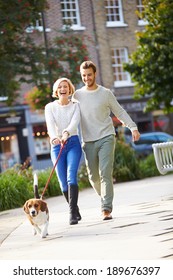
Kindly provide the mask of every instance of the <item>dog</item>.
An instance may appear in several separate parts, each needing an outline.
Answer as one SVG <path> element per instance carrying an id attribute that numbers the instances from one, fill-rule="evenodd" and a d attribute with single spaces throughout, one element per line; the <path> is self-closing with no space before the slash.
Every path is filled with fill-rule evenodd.
<path id="1" fill-rule="evenodd" d="M 34 174 L 34 192 L 35 198 L 32 198 L 26 201 L 23 207 L 24 211 L 26 214 L 30 222 L 33 227 L 33 235 L 39 234 L 42 238 L 45 238 L 48 234 L 49 216 L 49 212 L 48 207 L 46 202 L 41 199 L 40 198 L 38 191 L 38 181 L 37 174 Z"/>

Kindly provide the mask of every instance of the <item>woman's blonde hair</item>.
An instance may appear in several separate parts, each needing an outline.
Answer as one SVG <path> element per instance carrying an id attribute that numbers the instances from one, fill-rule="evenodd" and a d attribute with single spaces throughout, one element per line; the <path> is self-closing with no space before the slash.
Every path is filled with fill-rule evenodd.
<path id="1" fill-rule="evenodd" d="M 71 81 L 67 78 L 63 77 L 64 78 L 60 78 L 56 80 L 56 81 L 53 85 L 53 92 L 52 97 L 58 98 L 56 97 L 58 97 L 57 90 L 59 86 L 62 81 L 66 81 L 68 83 L 69 87 L 69 94 L 72 95 L 74 93 L 75 89 L 75 88 Z"/>

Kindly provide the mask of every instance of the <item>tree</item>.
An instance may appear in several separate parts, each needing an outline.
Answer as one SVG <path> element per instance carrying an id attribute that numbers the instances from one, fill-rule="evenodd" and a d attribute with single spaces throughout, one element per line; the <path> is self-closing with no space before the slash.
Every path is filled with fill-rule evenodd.
<path id="1" fill-rule="evenodd" d="M 44 107 L 48 100 L 48 94 L 51 100 L 52 83 L 59 77 L 65 76 L 73 80 L 73 84 L 78 84 L 80 80 L 79 66 L 83 60 L 88 59 L 88 52 L 85 44 L 84 43 L 85 38 L 72 32 L 69 26 L 61 33 L 52 41 L 49 38 L 49 45 L 47 45 L 45 41 L 42 45 L 36 45 L 32 39 L 32 34 L 26 33 L 26 28 L 31 24 L 35 25 L 36 20 L 40 18 L 43 22 L 43 28 L 44 26 L 44 11 L 48 8 L 47 1 L 43 0 L 10 0 L 6 1 L 0 0 L 0 12 L 2 15 L 0 19 L 0 70 L 1 74 L 0 79 L 0 86 L 1 90 L 0 95 L 8 97 L 7 102 L 9 106 L 13 105 L 17 96 L 22 82 L 32 83 L 36 86 L 30 92 L 26 94 L 26 102 L 34 109 L 39 109 Z"/>
<path id="2" fill-rule="evenodd" d="M 173 0 L 144 0 L 144 11 L 142 16 L 146 19 L 148 23 L 146 26 L 144 31 L 136 33 L 137 44 L 137 48 L 135 52 L 131 54 L 129 63 L 124 65 L 124 69 L 130 73 L 135 85 L 135 90 L 134 97 L 138 99 L 145 96 L 149 96 L 150 98 L 147 102 L 146 111 L 149 111 L 157 109 L 163 109 L 167 113 L 173 112 L 173 107 L 171 103 L 173 100 L 173 27 Z"/>
<path id="3" fill-rule="evenodd" d="M 88 60 L 88 51 L 86 45 L 84 44 L 85 38 L 84 36 L 78 34 L 74 34 L 68 27 L 67 30 L 61 32 L 61 35 L 57 36 L 52 42 L 49 39 L 48 56 L 44 56 L 39 62 L 41 74 L 37 77 L 37 70 L 34 75 L 34 73 L 32 73 L 35 83 L 35 87 L 25 94 L 25 99 L 26 103 L 30 105 L 33 110 L 38 109 L 43 109 L 50 99 L 51 101 L 52 89 L 52 85 L 51 83 L 61 77 L 66 77 L 72 80 L 73 83 L 76 87 L 81 80 L 80 73 L 80 65 L 84 60 Z M 50 80 L 49 74 L 51 74 L 51 81 Z M 46 66 L 47 71 L 44 71 Z"/>
<path id="4" fill-rule="evenodd" d="M 47 0 L 8 0 L 6 1 L 0 0 L 0 67 L 0 89 L 1 87 L 0 95 L 7 98 L 7 104 L 10 105 L 13 103 L 17 95 L 17 92 L 20 87 L 20 83 L 25 80 L 24 75 L 30 75 L 33 69 L 32 69 L 36 64 L 37 59 L 37 55 L 40 54 L 39 48 L 33 45 L 31 38 L 27 34 L 25 30 L 32 23 L 34 24 L 39 17 L 39 12 L 47 8 Z"/>

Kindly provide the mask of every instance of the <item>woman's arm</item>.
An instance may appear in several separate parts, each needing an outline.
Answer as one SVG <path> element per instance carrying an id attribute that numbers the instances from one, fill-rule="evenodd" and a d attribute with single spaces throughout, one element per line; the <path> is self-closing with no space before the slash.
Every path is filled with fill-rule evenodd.
<path id="1" fill-rule="evenodd" d="M 57 136 L 57 129 L 55 125 L 55 122 L 54 117 L 52 111 L 52 103 L 50 103 L 45 106 L 45 117 L 48 133 L 48 134 L 50 138 L 50 142 L 51 144 L 55 144 L 54 139 L 55 141 L 58 137 Z"/>
<path id="2" fill-rule="evenodd" d="M 78 127 L 80 120 L 80 112 L 79 105 L 78 103 L 74 103 L 73 105 L 74 107 L 75 105 L 74 110 L 71 120 L 69 124 L 63 131 L 63 133 L 66 132 L 70 135 L 72 131 L 77 130 L 78 128 Z"/>

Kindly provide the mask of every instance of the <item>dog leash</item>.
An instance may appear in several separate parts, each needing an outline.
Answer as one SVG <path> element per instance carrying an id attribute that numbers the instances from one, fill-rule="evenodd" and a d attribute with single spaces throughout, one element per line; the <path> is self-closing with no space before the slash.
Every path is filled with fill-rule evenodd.
<path id="1" fill-rule="evenodd" d="M 47 188 L 48 188 L 48 185 L 50 181 L 56 166 L 58 162 L 61 155 L 63 149 L 66 143 L 65 141 L 61 146 L 58 156 L 54 165 L 48 179 L 44 188 L 40 199 L 43 199 L 43 197 Z"/>

